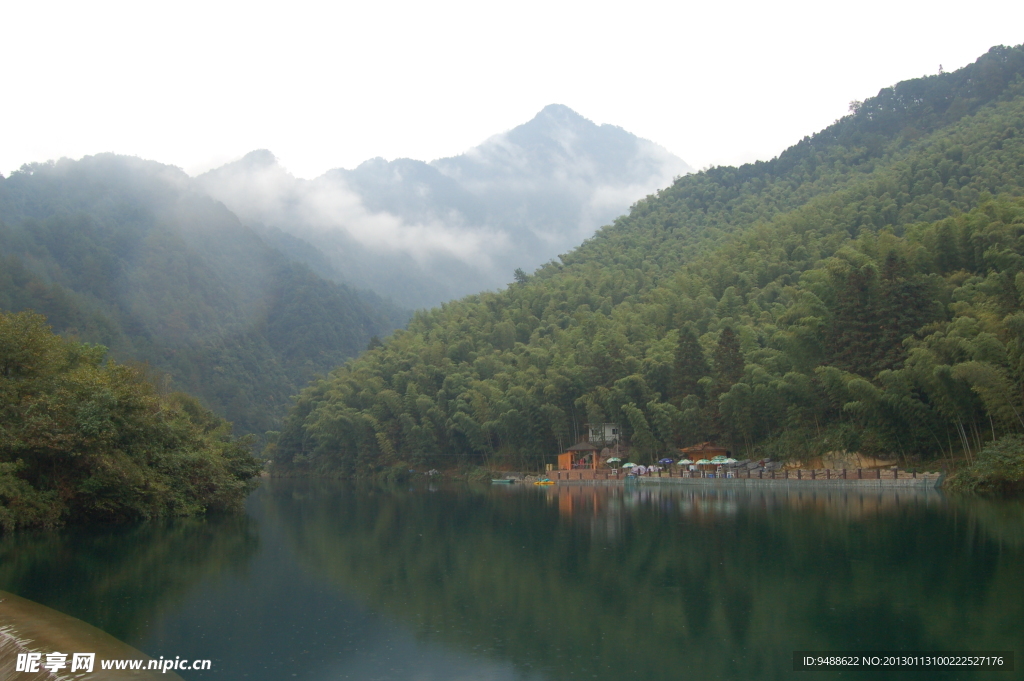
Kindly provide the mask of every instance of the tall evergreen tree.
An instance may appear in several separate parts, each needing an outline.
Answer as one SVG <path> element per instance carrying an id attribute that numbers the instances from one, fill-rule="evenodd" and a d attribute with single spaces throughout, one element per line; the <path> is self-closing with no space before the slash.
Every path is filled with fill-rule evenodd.
<path id="1" fill-rule="evenodd" d="M 731 386 L 742 381 L 744 374 L 744 361 L 738 337 L 730 327 L 726 327 L 721 332 L 717 346 L 714 353 L 714 357 L 716 384 L 716 393 L 723 393 L 729 390 Z"/>
<path id="2" fill-rule="evenodd" d="M 703 391 L 699 384 L 700 379 L 711 374 L 710 368 L 704 356 L 702 348 L 691 326 L 686 326 L 680 329 L 674 357 L 670 401 L 677 406 L 689 395 L 694 395 L 703 400 Z"/>
<path id="3" fill-rule="evenodd" d="M 869 363 L 868 374 L 874 375 L 883 370 L 900 368 L 906 356 L 906 349 L 903 340 L 912 335 L 925 324 L 942 316 L 928 281 L 922 277 L 914 275 L 905 259 L 889 252 L 883 266 L 878 299 L 878 327 L 879 333 L 874 342 L 874 354 Z"/>
<path id="4" fill-rule="evenodd" d="M 830 364 L 846 371 L 870 375 L 869 367 L 872 363 L 872 356 L 876 354 L 880 322 L 876 301 L 878 295 L 877 276 L 873 267 L 851 269 L 834 277 L 834 285 L 836 292 L 836 302 L 831 325 L 828 332 L 828 350 L 830 357 Z"/>
<path id="5" fill-rule="evenodd" d="M 828 338 L 830 362 L 833 366 L 871 378 L 881 371 L 900 367 L 906 352 L 902 341 L 924 324 L 938 316 L 935 302 L 929 292 L 929 283 L 921 276 L 913 276 L 905 259 L 890 252 L 883 263 L 880 279 L 873 268 L 853 269 L 835 279 L 836 303 Z"/>

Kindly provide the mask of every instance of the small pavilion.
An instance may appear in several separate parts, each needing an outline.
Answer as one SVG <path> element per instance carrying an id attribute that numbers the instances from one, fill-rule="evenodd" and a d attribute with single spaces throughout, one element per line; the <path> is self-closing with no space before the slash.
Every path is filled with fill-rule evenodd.
<path id="1" fill-rule="evenodd" d="M 591 467 L 596 471 L 599 466 L 598 447 L 589 442 L 582 442 L 568 448 L 565 452 L 559 455 L 558 460 L 558 466 L 559 470 L 571 470 L 575 468 L 587 467 Z"/>
<path id="2" fill-rule="evenodd" d="M 695 461 L 704 458 L 710 459 L 716 456 L 728 456 L 729 452 L 726 448 L 716 445 L 711 442 L 703 442 L 679 450 L 685 457 Z"/>
<path id="3" fill-rule="evenodd" d="M 679 450 L 684 457 L 695 462 L 702 460 L 710 460 L 717 456 L 728 457 L 730 452 L 725 448 L 717 445 L 711 442 L 703 442 Z M 714 471 L 718 465 L 704 464 L 700 464 L 699 469 Z"/>

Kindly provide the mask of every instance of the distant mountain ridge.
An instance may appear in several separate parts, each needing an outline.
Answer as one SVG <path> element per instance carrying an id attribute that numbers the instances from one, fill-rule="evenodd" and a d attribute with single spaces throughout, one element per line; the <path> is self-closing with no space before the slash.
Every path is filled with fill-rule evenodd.
<path id="1" fill-rule="evenodd" d="M 506 284 L 516 267 L 530 268 L 577 244 L 604 219 L 604 191 L 641 195 L 686 168 L 663 149 L 612 126 L 597 126 L 564 107 L 548 107 L 529 123 L 492 138 L 465 155 L 433 162 L 371 160 L 352 171 L 336 170 L 307 183 L 288 174 L 269 151 L 254 151 L 239 161 L 197 178 L 157 162 L 110 154 L 28 165 L 0 181 L 0 310 L 42 312 L 57 332 L 108 346 L 114 359 L 147 363 L 170 377 L 169 386 L 193 393 L 246 434 L 274 430 L 288 400 L 307 380 L 354 356 L 407 321 L 409 313 L 366 287 L 401 297 L 411 305 L 430 305 L 465 293 Z"/>
<path id="2" fill-rule="evenodd" d="M 262 149 L 196 178 L 199 185 L 259 230 L 275 229 L 311 243 L 325 254 L 342 280 L 377 291 L 411 307 L 430 306 L 458 296 L 506 285 L 517 267 L 530 271 L 579 244 L 638 200 L 691 170 L 683 161 L 660 146 L 611 125 L 597 125 L 562 105 L 549 105 L 528 122 L 508 132 L 495 135 L 462 155 L 431 161 L 370 159 L 353 170 L 335 169 L 311 181 L 295 179 L 282 168 L 270 152 Z"/>
<path id="3" fill-rule="evenodd" d="M 297 260 L 314 259 L 301 242 L 290 244 L 291 254 L 276 249 L 224 207 L 197 188 L 193 180 L 177 168 L 129 157 L 103 154 L 80 159 L 29 165 L 0 182 L 0 309 L 7 311 L 31 309 L 46 315 L 54 330 L 108 346 L 115 360 L 145 362 L 170 376 L 174 386 L 202 398 L 208 406 L 235 423 L 241 433 L 261 433 L 274 427 L 287 400 L 305 381 L 364 350 L 373 336 L 383 336 L 405 323 L 408 315 L 374 294 L 328 280 Z"/>

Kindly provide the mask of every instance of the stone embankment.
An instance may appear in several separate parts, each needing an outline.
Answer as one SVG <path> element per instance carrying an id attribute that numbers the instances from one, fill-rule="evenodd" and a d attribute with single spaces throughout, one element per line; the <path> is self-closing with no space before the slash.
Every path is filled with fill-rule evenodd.
<path id="1" fill-rule="evenodd" d="M 184 681 L 175 671 L 114 669 L 102 670 L 103 660 L 140 660 L 147 666 L 152 658 L 97 628 L 63 613 L 5 591 L 0 591 L 0 681 L 122 681 Z M 91 671 L 70 671 L 75 653 L 95 654 Z M 37 654 L 39 663 L 35 671 L 22 671 L 18 669 L 18 655 Z"/>

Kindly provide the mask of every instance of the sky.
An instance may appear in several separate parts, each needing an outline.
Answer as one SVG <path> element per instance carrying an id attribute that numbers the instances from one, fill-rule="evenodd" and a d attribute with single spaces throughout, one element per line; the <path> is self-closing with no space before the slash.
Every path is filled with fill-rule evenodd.
<path id="1" fill-rule="evenodd" d="M 4 175 L 25 163 L 111 151 L 169 163 L 194 175 L 258 149 L 270 149 L 294 175 L 310 179 L 332 168 L 351 168 L 372 157 L 431 159 L 456 155 L 531 118 L 546 105 L 560 102 L 597 123 L 611 123 L 664 146 L 696 168 L 769 159 L 845 114 L 851 100 L 861 100 L 896 82 L 967 65 L 994 45 L 1024 43 L 1024 2 L 1002 0 L 829 3 L 788 0 L 747 2 L 494 0 L 292 2 L 157 0 L 147 2 L 0 0 L 0 37 L 5 64 L 0 95 L 0 170 Z"/>

